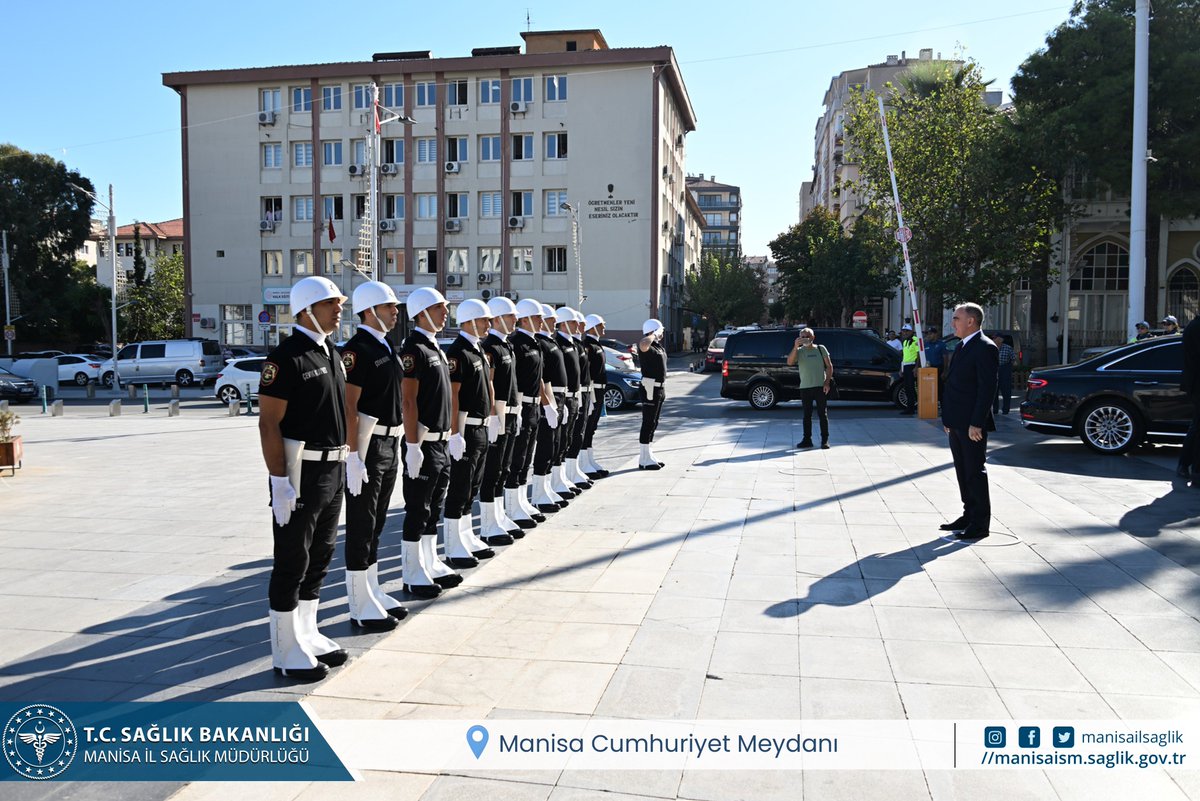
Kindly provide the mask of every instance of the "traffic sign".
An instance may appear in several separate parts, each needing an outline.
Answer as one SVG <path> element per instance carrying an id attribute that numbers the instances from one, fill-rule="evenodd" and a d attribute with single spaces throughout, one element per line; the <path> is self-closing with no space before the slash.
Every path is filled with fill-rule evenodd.
<path id="1" fill-rule="evenodd" d="M 5 325 L 4 328 L 4 337 L 6 341 L 14 341 L 16 338 L 16 329 L 14 325 Z"/>
<path id="2" fill-rule="evenodd" d="M 269 332 L 272 328 L 271 324 L 267 323 L 261 323 L 260 326 L 260 330 L 264 332 Z"/>
<path id="3" fill-rule="evenodd" d="M 894 235 L 897 242 L 902 243 L 906 243 L 910 241 L 912 237 L 912 233 L 911 229 L 905 226 L 906 227 L 901 227 L 896 230 Z"/>
<path id="4" fill-rule="evenodd" d="M 865 311 L 860 310 L 855 312 L 852 317 L 852 323 L 854 328 L 867 328 L 868 316 Z"/>
<path id="5" fill-rule="evenodd" d="M 271 316 L 269 312 L 263 309 L 258 315 L 258 320 L 260 324 L 267 324 L 271 322 Z"/>

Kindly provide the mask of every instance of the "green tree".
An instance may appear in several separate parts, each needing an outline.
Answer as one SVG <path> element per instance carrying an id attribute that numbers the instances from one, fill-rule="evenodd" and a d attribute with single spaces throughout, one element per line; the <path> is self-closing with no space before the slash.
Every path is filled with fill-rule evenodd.
<path id="1" fill-rule="evenodd" d="M 133 230 L 133 247 L 134 251 L 133 260 L 133 278 L 135 286 L 142 287 L 146 282 L 147 274 L 146 269 L 147 265 L 144 252 L 140 231 L 140 224 L 135 223 Z"/>
<path id="2" fill-rule="evenodd" d="M 697 270 L 688 272 L 685 278 L 684 308 L 704 318 L 706 330 L 709 326 L 718 327 L 724 324 L 742 324 L 759 321 L 764 313 L 765 278 L 757 271 L 732 261 L 719 261 L 715 254 L 708 254 Z"/>
<path id="3" fill-rule="evenodd" d="M 168 256 L 161 256 L 156 259 L 152 270 L 141 285 L 134 285 L 129 291 L 127 300 L 129 304 L 123 311 L 121 318 L 124 341 L 136 341 L 150 339 L 170 339 L 181 338 L 184 333 L 184 286 L 182 253 Z"/>
<path id="4" fill-rule="evenodd" d="M 97 282 L 95 268 L 81 261 L 75 261 L 71 269 L 71 279 L 64 300 L 66 308 L 72 310 L 69 330 L 62 332 L 61 344 L 68 345 L 107 342 L 110 334 L 110 290 Z"/>

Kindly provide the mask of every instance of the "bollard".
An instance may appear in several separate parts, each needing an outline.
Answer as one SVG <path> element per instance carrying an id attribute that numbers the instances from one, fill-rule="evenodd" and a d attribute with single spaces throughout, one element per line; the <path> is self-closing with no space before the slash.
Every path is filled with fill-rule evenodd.
<path id="1" fill-rule="evenodd" d="M 112 417 L 121 415 L 121 399 L 113 399 L 109 405 L 109 416 Z"/>
<path id="2" fill-rule="evenodd" d="M 63 400 L 55 400 L 51 406 L 51 415 L 54 417 L 59 417 L 63 416 Z"/>
<path id="3" fill-rule="evenodd" d="M 240 403 L 235 400 L 229 402 L 228 407 L 228 416 L 232 417 L 239 416 L 240 412 Z"/>
<path id="4" fill-rule="evenodd" d="M 150 404 L 149 389 L 148 384 L 143 384 L 144 398 L 144 404 L 143 413 L 149 413 L 150 409 Z"/>
<path id="5" fill-rule="evenodd" d="M 171 400 L 168 409 L 168 417 L 174 417 L 179 416 L 180 404 L 178 400 Z"/>
<path id="6" fill-rule="evenodd" d="M 89 382 L 86 388 L 86 397 L 90 399 L 95 398 L 96 388 L 95 384 Z"/>
<path id="7" fill-rule="evenodd" d="M 246 404 L 246 411 L 247 415 L 254 415 L 252 401 L 248 394 L 245 400 Z"/>
<path id="8" fill-rule="evenodd" d="M 9 411 L 9 401 L 3 399 L 0 403 L 0 412 L 5 412 Z"/>
<path id="9" fill-rule="evenodd" d="M 132 383 L 127 384 L 127 392 L 129 400 L 136 400 L 137 394 L 137 390 L 136 385 Z"/>
<path id="10" fill-rule="evenodd" d="M 44 385 L 41 386 L 41 392 L 42 414 L 46 414 L 48 410 L 48 399 L 47 387 Z"/>
<path id="11" fill-rule="evenodd" d="M 173 399 L 178 399 L 180 396 L 180 390 L 178 384 L 172 384 L 170 387 L 170 397 Z"/>

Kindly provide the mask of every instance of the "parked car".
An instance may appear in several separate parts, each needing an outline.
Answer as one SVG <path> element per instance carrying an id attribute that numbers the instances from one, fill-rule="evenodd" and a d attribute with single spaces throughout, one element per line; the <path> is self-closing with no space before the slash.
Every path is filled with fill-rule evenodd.
<path id="1" fill-rule="evenodd" d="M 257 397 L 262 367 L 266 359 L 261 356 L 234 359 L 227 363 L 216 377 L 214 396 L 226 404 L 244 399 Z"/>
<path id="2" fill-rule="evenodd" d="M 58 363 L 58 383 L 73 383 L 78 386 L 85 386 L 99 378 L 100 365 L 105 360 L 93 354 L 67 354 L 55 357 Z"/>
<path id="3" fill-rule="evenodd" d="M 19 404 L 28 402 L 38 395 L 39 387 L 35 381 L 18 375 L 0 366 L 0 400 L 8 400 Z"/>
<path id="4" fill-rule="evenodd" d="M 627 353 L 631 356 L 633 363 L 635 367 L 639 365 L 639 356 L 636 344 L 628 344 L 616 339 L 608 338 L 601 338 L 599 341 L 605 348 L 611 348 L 620 352 Z"/>
<path id="5" fill-rule="evenodd" d="M 1181 336 L 1149 339 L 1112 349 L 1083 362 L 1033 370 L 1028 378 L 1026 397 L 1020 408 L 1022 426 L 1032 431 L 1059 436 L 1078 436 L 1087 447 L 1101 454 L 1121 454 L 1147 441 L 1180 442 L 1185 435 L 1192 416 L 1192 407 L 1181 387 L 1183 352 Z"/>
<path id="6" fill-rule="evenodd" d="M 727 336 L 718 336 L 711 341 L 708 345 L 703 366 L 703 371 L 706 372 L 720 370 Z"/>
<path id="7" fill-rule="evenodd" d="M 117 355 L 117 369 L 121 382 L 146 383 L 175 383 L 182 387 L 214 381 L 224 364 L 220 343 L 210 339 L 183 339 L 132 343 L 122 348 Z M 100 370 L 102 383 L 111 387 L 113 383 L 113 360 L 109 359 L 102 364 Z"/>
<path id="8" fill-rule="evenodd" d="M 19 360 L 55 358 L 66 353 L 60 350 L 44 350 L 42 351 L 37 351 L 21 352 L 14 355 L 14 361 Z"/>
<path id="9" fill-rule="evenodd" d="M 640 372 L 618 369 L 609 366 L 606 371 L 606 377 L 607 383 L 603 397 L 606 408 L 610 411 L 616 411 L 627 405 L 640 403 L 640 393 L 642 377 Z"/>
<path id="10" fill-rule="evenodd" d="M 268 349 L 264 346 L 225 346 L 223 349 L 223 357 L 228 361 L 236 359 L 245 358 L 262 357 L 267 355 Z"/>
<path id="11" fill-rule="evenodd" d="M 613 368 L 627 372 L 636 370 L 633 358 L 629 353 L 616 350 L 608 347 L 604 347 L 604 352 L 607 366 Z"/>
<path id="12" fill-rule="evenodd" d="M 727 337 L 722 362 L 722 397 L 747 401 L 756 409 L 768 409 L 783 401 L 799 398 L 799 377 L 797 368 L 785 363 L 799 332 L 799 328 L 739 331 Z M 815 328 L 816 342 L 827 347 L 833 365 L 837 399 L 890 402 L 903 407 L 905 398 L 900 377 L 900 354 L 879 340 L 857 330 L 837 328 Z"/>

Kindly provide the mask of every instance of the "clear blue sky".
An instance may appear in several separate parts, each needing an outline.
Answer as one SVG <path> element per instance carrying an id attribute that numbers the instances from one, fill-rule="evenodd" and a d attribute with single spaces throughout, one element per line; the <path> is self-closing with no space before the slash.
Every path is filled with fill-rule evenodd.
<path id="1" fill-rule="evenodd" d="M 767 255 L 767 243 L 797 219 L 800 183 L 811 178 L 814 126 L 831 78 L 841 71 L 883 61 L 886 55 L 928 47 L 948 58 L 957 52 L 976 60 L 1004 93 L 1015 70 L 1067 16 L 1071 0 L 1013 0 L 1007 3 L 947 3 L 942 0 L 846 0 L 820 4 L 794 0 L 741 0 L 731 3 L 608 0 L 604 3 L 520 2 L 462 0 L 452 5 L 309 2 L 270 3 L 221 0 L 98 3 L 70 1 L 10 4 L 5 13 L 5 37 L 0 49 L 0 139 L 27 150 L 51 154 L 91 179 L 102 194 L 112 182 L 119 224 L 182 216 L 178 96 L 161 84 L 162 72 L 366 60 L 375 52 L 428 48 L 437 57 L 466 56 L 473 47 L 519 45 L 528 13 L 533 30 L 600 28 L 611 47 L 672 45 L 696 111 L 699 127 L 688 139 L 687 170 L 743 187 L 743 242 L 746 255 Z"/>

